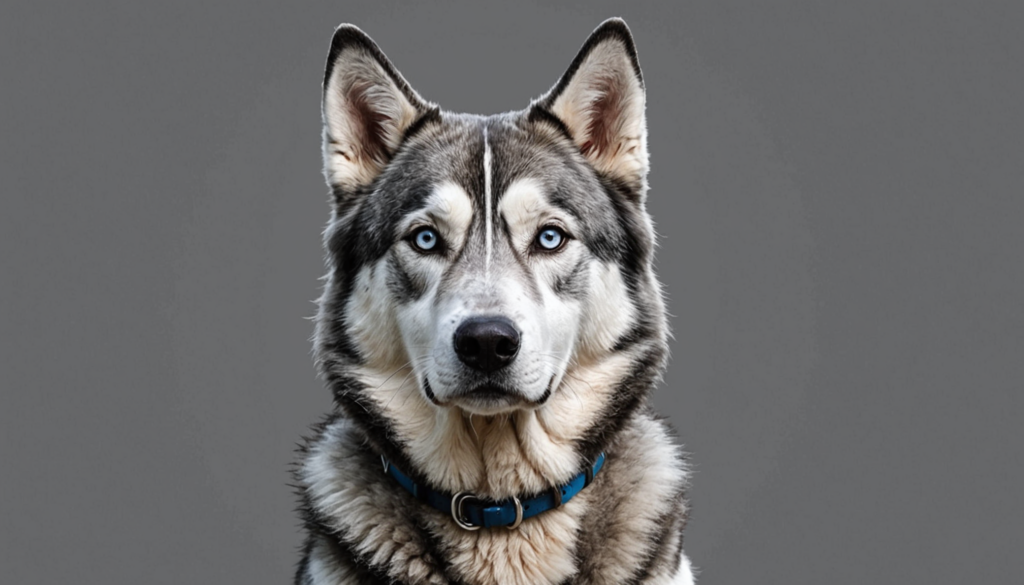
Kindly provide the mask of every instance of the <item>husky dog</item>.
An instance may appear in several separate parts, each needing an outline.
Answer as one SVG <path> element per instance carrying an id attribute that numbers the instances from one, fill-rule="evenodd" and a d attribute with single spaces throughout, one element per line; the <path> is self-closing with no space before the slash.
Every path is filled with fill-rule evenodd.
<path id="1" fill-rule="evenodd" d="M 415 93 L 367 34 L 345 24 L 334 32 L 323 84 L 323 156 L 333 211 L 324 235 L 328 269 L 314 336 L 316 363 L 338 406 L 301 449 L 295 472 L 307 536 L 296 579 L 299 585 L 366 584 L 562 585 L 690 584 L 694 574 L 681 546 L 688 513 L 686 463 L 666 423 L 651 410 L 649 397 L 667 362 L 667 325 L 660 288 L 652 269 L 655 236 L 645 207 L 647 162 L 644 86 L 631 33 L 621 19 L 601 23 L 554 87 L 523 110 L 486 117 L 445 112 Z"/>

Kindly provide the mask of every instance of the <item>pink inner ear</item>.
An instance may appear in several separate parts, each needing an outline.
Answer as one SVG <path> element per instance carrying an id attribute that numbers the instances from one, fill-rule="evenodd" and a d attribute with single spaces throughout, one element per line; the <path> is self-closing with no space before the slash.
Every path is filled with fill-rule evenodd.
<path id="1" fill-rule="evenodd" d="M 586 132 L 587 140 L 579 146 L 585 156 L 598 158 L 612 154 L 607 151 L 614 145 L 617 151 L 618 144 L 612 145 L 613 141 L 617 142 L 616 138 L 625 98 L 620 86 L 615 77 L 611 76 L 603 76 L 596 79 L 594 85 L 599 97 L 592 101 L 588 107 L 585 118 L 587 119 Z"/>
<path id="2" fill-rule="evenodd" d="M 391 117 L 373 107 L 371 95 L 375 87 L 373 83 L 368 81 L 356 81 L 350 86 L 346 95 L 346 106 L 359 134 L 357 142 L 361 147 L 360 157 L 369 159 L 379 164 L 384 162 L 388 156 L 388 148 L 385 123 L 392 121 Z"/>

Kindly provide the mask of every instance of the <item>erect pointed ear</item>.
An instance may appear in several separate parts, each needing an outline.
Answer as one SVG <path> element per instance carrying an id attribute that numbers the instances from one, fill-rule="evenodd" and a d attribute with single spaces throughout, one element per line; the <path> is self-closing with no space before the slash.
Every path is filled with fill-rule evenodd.
<path id="1" fill-rule="evenodd" d="M 323 85 L 322 115 L 324 124 L 323 145 L 326 179 L 339 199 L 368 184 L 376 178 L 398 148 L 407 129 L 425 114 L 436 111 L 436 106 L 425 101 L 410 87 L 370 37 L 353 25 L 343 24 L 336 29 L 327 61 Z"/>
<path id="2" fill-rule="evenodd" d="M 588 38 L 568 69 L 554 87 L 531 105 L 533 118 L 543 118 L 553 114 L 565 127 L 589 162 L 599 171 L 624 182 L 642 199 L 645 193 L 648 158 L 646 145 L 645 94 L 642 76 L 632 36 L 624 20 L 613 18 L 602 23 Z"/>

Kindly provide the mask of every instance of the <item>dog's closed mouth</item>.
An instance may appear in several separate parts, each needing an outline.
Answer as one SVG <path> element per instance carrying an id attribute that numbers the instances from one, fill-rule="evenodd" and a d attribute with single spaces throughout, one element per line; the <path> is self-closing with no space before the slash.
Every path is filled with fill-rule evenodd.
<path id="1" fill-rule="evenodd" d="M 502 386 L 490 384 L 485 384 L 475 388 L 468 392 L 461 395 L 460 397 L 483 401 L 492 401 L 513 399 L 518 400 L 522 400 L 522 395 L 517 391 Z"/>
<path id="2" fill-rule="evenodd" d="M 448 406 L 452 400 L 482 406 L 511 406 L 519 403 L 526 402 L 526 398 L 518 391 L 513 388 L 495 384 L 483 384 L 455 395 L 443 401 L 438 398 L 431 387 L 428 379 L 424 377 L 423 388 L 427 398 L 434 404 L 440 406 Z"/>
<path id="3" fill-rule="evenodd" d="M 496 384 L 483 384 L 454 395 L 449 404 L 456 405 L 465 410 L 472 413 L 488 416 L 525 407 L 530 400 L 515 388 Z"/>

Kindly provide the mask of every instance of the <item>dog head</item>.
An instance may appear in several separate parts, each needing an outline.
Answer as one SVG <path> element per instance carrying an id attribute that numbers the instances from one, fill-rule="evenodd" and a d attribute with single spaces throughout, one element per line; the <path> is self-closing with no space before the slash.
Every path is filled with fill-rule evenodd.
<path id="1" fill-rule="evenodd" d="M 556 85 L 524 110 L 486 117 L 444 112 L 415 93 L 368 35 L 346 24 L 336 30 L 326 66 L 322 107 L 325 175 L 332 192 L 332 217 L 325 232 L 328 272 L 317 318 L 315 341 L 318 364 L 344 410 L 363 424 L 376 447 L 401 460 L 386 444 L 400 434 L 392 428 L 401 407 L 428 417 L 458 413 L 491 416 L 559 408 L 576 442 L 599 444 L 601 437 L 615 430 L 615 421 L 640 405 L 662 369 L 665 356 L 665 319 L 658 285 L 652 271 L 654 234 L 644 206 L 648 165 L 643 82 L 632 37 L 622 20 L 612 19 L 597 28 Z"/>

